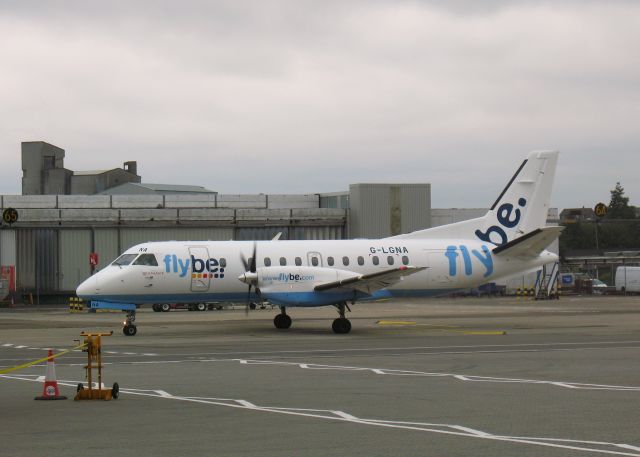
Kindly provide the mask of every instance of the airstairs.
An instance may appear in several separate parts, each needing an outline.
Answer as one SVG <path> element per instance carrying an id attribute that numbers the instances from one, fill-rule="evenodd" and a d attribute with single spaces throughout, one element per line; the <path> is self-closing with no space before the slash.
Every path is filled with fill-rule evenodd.
<path id="1" fill-rule="evenodd" d="M 535 286 L 535 299 L 538 300 L 555 299 L 559 298 L 558 289 L 559 266 L 559 262 L 555 262 L 549 265 L 544 265 L 541 270 L 538 271 Z"/>

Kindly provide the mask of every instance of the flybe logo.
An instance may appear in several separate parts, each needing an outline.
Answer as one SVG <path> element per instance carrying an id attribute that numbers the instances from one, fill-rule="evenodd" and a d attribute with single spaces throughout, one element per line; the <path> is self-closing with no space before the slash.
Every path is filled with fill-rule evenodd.
<path id="1" fill-rule="evenodd" d="M 457 246 L 452 245 L 447 247 L 446 251 L 444 255 L 448 258 L 449 264 L 449 276 L 455 277 L 458 273 L 458 264 L 457 259 L 459 255 L 461 255 L 463 260 L 465 275 L 470 276 L 473 274 L 473 265 L 471 254 L 477 259 L 485 270 L 483 275 L 485 278 L 491 275 L 494 270 L 493 259 L 490 251 L 486 245 L 482 245 L 481 252 L 475 249 L 470 251 L 467 246 L 463 245 Z M 458 254 L 458 249 L 460 253 Z"/>
<path id="2" fill-rule="evenodd" d="M 280 272 L 277 276 L 265 275 L 263 278 L 264 281 L 275 281 L 287 283 L 289 282 L 312 281 L 315 279 L 315 275 L 305 275 L 288 273 L 284 273 Z"/>
<path id="3" fill-rule="evenodd" d="M 224 278 L 224 268 L 220 266 L 219 260 L 212 258 L 206 260 L 198 258 L 192 255 L 187 259 L 180 258 L 175 255 L 169 255 L 169 254 L 164 257 L 165 271 L 167 273 L 177 273 L 180 277 L 184 277 L 191 271 L 192 277 L 201 278 Z"/>
<path id="4" fill-rule="evenodd" d="M 514 209 L 514 205 L 510 203 L 504 203 L 498 208 L 497 215 L 497 220 L 500 225 L 495 225 L 491 226 L 484 232 L 476 229 L 475 234 L 480 240 L 491 243 L 497 246 L 500 246 L 504 244 L 509 240 L 504 228 L 510 229 L 516 227 L 520 221 L 522 214 L 521 210 L 517 208 Z M 518 206 L 522 208 L 526 207 L 527 201 L 524 197 L 518 200 Z"/>

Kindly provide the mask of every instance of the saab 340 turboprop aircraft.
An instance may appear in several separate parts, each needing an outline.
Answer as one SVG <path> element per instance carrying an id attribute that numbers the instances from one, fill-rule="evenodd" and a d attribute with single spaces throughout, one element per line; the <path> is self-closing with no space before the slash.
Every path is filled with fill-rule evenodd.
<path id="1" fill-rule="evenodd" d="M 108 266 L 79 285 L 77 295 L 100 305 L 129 311 L 123 330 L 126 335 L 135 335 L 137 330 L 134 324 L 136 305 L 171 303 L 238 302 L 258 298 L 279 306 L 281 312 L 274 317 L 274 326 L 279 329 L 290 328 L 292 320 L 286 312 L 287 307 L 335 306 L 340 314 L 332 326 L 334 333 L 349 333 L 352 324 L 344 315 L 349 303 L 394 297 L 435 296 L 495 281 L 499 278 L 529 271 L 558 260 L 556 255 L 544 249 L 559 236 L 562 227 L 545 227 L 558 155 L 555 151 L 531 152 L 484 217 L 382 239 L 302 241 L 183 241 L 149 242 L 132 247 Z"/>

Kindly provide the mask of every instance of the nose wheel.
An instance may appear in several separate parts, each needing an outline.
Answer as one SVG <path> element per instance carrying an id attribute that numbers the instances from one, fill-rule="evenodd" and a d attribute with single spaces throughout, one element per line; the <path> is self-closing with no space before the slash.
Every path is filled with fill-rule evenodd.
<path id="1" fill-rule="evenodd" d="M 132 336 L 136 335 L 137 331 L 137 327 L 134 323 L 136 318 L 136 310 L 127 311 L 127 316 L 123 328 L 123 332 L 125 336 Z"/>

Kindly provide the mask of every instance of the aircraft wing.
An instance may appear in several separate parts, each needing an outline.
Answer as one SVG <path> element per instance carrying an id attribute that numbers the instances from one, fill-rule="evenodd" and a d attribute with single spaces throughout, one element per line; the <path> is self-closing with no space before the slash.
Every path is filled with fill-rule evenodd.
<path id="1" fill-rule="evenodd" d="M 390 286 L 401 280 L 404 277 L 426 269 L 427 267 L 402 266 L 402 267 L 364 275 L 360 275 L 345 279 L 317 285 L 314 287 L 314 291 L 318 292 L 336 289 L 347 289 L 356 290 L 367 294 L 371 294 L 376 291 Z"/>
<path id="2" fill-rule="evenodd" d="M 496 247 L 491 251 L 496 255 L 502 256 L 523 257 L 536 257 L 558 237 L 564 228 L 559 226 L 551 226 L 534 230 L 501 246 Z"/>

